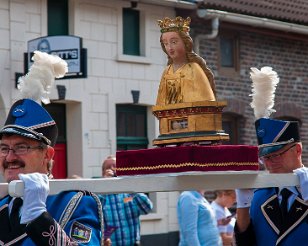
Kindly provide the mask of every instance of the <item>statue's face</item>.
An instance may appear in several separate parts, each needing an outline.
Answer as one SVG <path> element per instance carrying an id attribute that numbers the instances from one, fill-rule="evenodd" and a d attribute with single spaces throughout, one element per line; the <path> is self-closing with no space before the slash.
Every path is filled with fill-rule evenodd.
<path id="1" fill-rule="evenodd" d="M 162 34 L 162 42 L 165 48 L 168 55 L 173 61 L 174 63 L 178 62 L 182 62 L 185 61 L 186 57 L 186 54 L 185 45 L 183 41 L 177 32 L 167 32 Z"/>

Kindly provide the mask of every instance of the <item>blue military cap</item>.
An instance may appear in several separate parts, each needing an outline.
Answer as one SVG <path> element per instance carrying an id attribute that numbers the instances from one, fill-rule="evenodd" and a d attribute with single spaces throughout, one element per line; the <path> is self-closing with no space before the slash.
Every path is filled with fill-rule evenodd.
<path id="1" fill-rule="evenodd" d="M 4 127 L 0 131 L 0 140 L 4 134 L 16 134 L 25 137 L 37 140 L 51 146 L 54 146 L 56 142 L 58 134 L 58 129 L 56 123 L 52 118 L 48 112 L 39 104 L 31 99 L 23 99 L 15 102 L 12 106 L 6 120 Z"/>
<path id="2" fill-rule="evenodd" d="M 266 118 L 259 118 L 255 123 L 256 133 L 258 141 L 259 146 L 259 156 L 261 157 L 269 154 L 273 152 L 277 151 L 282 148 L 287 144 L 294 142 L 300 142 L 299 125 L 297 121 L 288 121 Z"/>

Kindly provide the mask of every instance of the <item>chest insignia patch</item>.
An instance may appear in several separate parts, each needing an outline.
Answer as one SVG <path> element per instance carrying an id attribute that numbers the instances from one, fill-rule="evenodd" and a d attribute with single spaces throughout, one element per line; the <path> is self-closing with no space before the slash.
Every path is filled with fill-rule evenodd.
<path id="1" fill-rule="evenodd" d="M 80 223 L 76 221 L 72 224 L 70 232 L 70 237 L 79 243 L 87 243 L 89 242 L 91 238 L 92 230 L 91 228 Z"/>

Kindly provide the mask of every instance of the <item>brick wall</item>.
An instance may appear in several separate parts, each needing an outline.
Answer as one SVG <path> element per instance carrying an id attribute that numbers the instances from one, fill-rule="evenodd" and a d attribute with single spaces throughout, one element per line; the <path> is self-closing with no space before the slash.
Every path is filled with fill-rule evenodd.
<path id="1" fill-rule="evenodd" d="M 295 35 L 291 33 L 283 36 L 276 36 L 268 32 L 254 32 L 254 28 L 243 30 L 239 30 L 235 25 L 233 31 L 238 33 L 239 37 L 240 57 L 240 66 L 238 76 L 228 77 L 224 76 L 219 73 L 217 64 L 218 58 L 218 38 L 200 41 L 200 55 L 204 57 L 215 75 L 217 91 L 219 100 L 227 100 L 229 105 L 226 110 L 243 116 L 240 123 L 240 141 L 244 144 L 256 144 L 253 110 L 250 107 L 251 97 L 248 96 L 251 92 L 250 67 L 256 67 L 260 69 L 263 66 L 271 66 L 278 74 L 280 78 L 280 82 L 277 87 L 274 108 L 278 111 L 271 117 L 290 117 L 299 119 L 302 123 L 301 128 L 301 136 L 303 144 L 303 163 L 305 164 L 308 159 L 308 135 L 307 131 L 308 127 L 308 102 L 307 98 L 308 86 L 308 48 L 308 37 L 303 37 L 300 39 Z M 194 26 L 194 33 L 204 33 L 205 27 L 201 25 Z"/>

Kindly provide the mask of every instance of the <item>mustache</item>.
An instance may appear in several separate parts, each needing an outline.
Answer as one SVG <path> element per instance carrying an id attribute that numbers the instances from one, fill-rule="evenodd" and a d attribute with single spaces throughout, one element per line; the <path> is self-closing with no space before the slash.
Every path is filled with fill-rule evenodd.
<path id="1" fill-rule="evenodd" d="M 25 167 L 25 162 L 21 160 L 16 160 L 9 162 L 5 160 L 4 160 L 3 164 L 3 168 L 5 169 L 9 167 L 11 165 L 17 165 L 21 167 Z"/>

